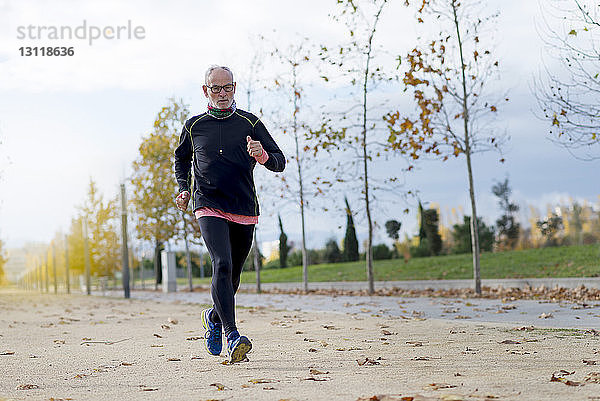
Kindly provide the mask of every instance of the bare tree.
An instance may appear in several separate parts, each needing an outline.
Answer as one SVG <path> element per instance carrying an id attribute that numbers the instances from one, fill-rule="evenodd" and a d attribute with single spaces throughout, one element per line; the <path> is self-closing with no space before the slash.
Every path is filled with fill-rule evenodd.
<path id="1" fill-rule="evenodd" d="M 298 208 L 301 220 L 301 241 L 302 263 L 304 290 L 308 292 L 308 261 L 306 245 L 306 234 L 305 215 L 308 204 L 306 195 L 307 183 L 307 155 L 305 150 L 308 146 L 305 142 L 305 135 L 308 131 L 308 125 L 301 117 L 301 108 L 303 107 L 304 85 L 305 79 L 303 75 L 312 59 L 311 48 L 307 38 L 301 38 L 296 42 L 284 48 L 280 46 L 274 46 L 271 54 L 285 69 L 283 73 L 277 75 L 274 81 L 274 86 L 277 91 L 282 92 L 282 98 L 287 99 L 287 105 L 292 107 L 285 107 L 280 118 L 278 118 L 279 128 L 292 135 L 294 151 L 290 158 L 295 161 L 297 168 L 294 175 L 290 173 L 281 175 L 283 191 L 287 196 L 282 197 L 291 199 Z"/>
<path id="2" fill-rule="evenodd" d="M 335 182 L 356 183 L 361 185 L 358 191 L 364 201 L 368 236 L 365 249 L 368 290 L 370 294 L 374 293 L 373 254 L 372 250 L 374 223 L 372 207 L 375 184 L 371 170 L 373 160 L 383 155 L 390 144 L 377 140 L 377 123 L 382 120 L 379 116 L 375 121 L 371 117 L 370 96 L 380 83 L 392 81 L 393 77 L 388 77 L 376 56 L 382 52 L 375 42 L 376 35 L 385 7 L 389 4 L 388 0 L 366 0 L 361 2 L 349 0 L 339 0 L 338 4 L 340 8 L 338 14 L 334 16 L 335 20 L 345 24 L 349 38 L 348 43 L 330 48 L 321 44 L 320 57 L 335 69 L 335 74 L 321 76 L 326 81 L 330 81 L 330 77 L 337 76 L 345 80 L 345 84 L 351 84 L 351 105 L 341 113 L 327 112 L 319 129 L 311 131 L 310 139 L 316 140 L 315 153 L 320 149 L 331 151 L 338 149 L 345 151 L 343 157 L 351 155 L 350 166 L 341 162 L 330 171 L 334 175 L 333 182 L 328 178 L 320 179 L 319 184 L 331 185 Z"/>
<path id="3" fill-rule="evenodd" d="M 416 160 L 425 155 L 440 158 L 445 161 L 452 156 L 465 155 L 472 215 L 471 221 L 471 234 L 475 291 L 481 293 L 479 242 L 472 156 L 476 153 L 493 149 L 500 150 L 505 137 L 498 134 L 491 123 L 492 117 L 498 110 L 496 103 L 490 100 L 490 82 L 497 72 L 498 61 L 493 58 L 492 51 L 484 47 L 480 35 L 487 31 L 487 26 L 496 16 L 483 17 L 483 7 L 480 1 L 438 0 L 418 0 L 416 18 L 419 23 L 435 24 L 439 31 L 432 39 L 420 38 L 420 44 L 407 54 L 408 69 L 403 80 L 406 89 L 410 89 L 419 112 L 419 116 L 403 115 L 398 111 L 391 113 L 385 117 L 390 130 L 389 140 L 398 151 Z"/>
<path id="4" fill-rule="evenodd" d="M 551 59 L 545 63 L 545 68 L 534 81 L 534 91 L 542 118 L 550 124 L 550 139 L 559 145 L 564 147 L 577 158 L 587 160 L 600 159 L 600 7 L 599 3 L 589 0 L 544 0 L 540 5 L 541 13 L 540 34 L 546 45 L 546 52 Z"/>

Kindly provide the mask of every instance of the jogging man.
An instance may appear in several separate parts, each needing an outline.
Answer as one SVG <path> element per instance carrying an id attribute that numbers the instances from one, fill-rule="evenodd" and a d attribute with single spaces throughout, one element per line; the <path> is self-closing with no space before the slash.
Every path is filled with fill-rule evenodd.
<path id="1" fill-rule="evenodd" d="M 203 91 L 208 101 L 208 111 L 191 118 L 185 122 L 175 154 L 175 174 L 180 190 L 175 202 L 179 209 L 186 210 L 190 197 L 190 179 L 193 166 L 193 209 L 200 226 L 203 238 L 211 258 L 213 273 L 211 287 L 213 307 L 202 312 L 206 349 L 212 355 L 220 355 L 222 348 L 222 330 L 227 338 L 227 352 L 231 363 L 242 361 L 253 346 L 248 338 L 240 335 L 236 326 L 234 296 L 239 286 L 241 270 L 252 245 L 254 225 L 258 223 L 259 207 L 253 179 L 253 170 L 257 162 L 273 172 L 282 172 L 285 166 L 285 157 L 261 121 L 251 113 L 236 108 L 234 97 L 236 86 L 231 69 L 223 66 L 212 66 L 206 71 Z"/>

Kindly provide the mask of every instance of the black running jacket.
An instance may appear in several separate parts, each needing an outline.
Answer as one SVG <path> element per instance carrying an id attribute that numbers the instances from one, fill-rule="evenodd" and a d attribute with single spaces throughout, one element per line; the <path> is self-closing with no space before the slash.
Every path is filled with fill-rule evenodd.
<path id="1" fill-rule="evenodd" d="M 259 207 L 253 177 L 253 170 L 257 161 L 247 153 L 247 136 L 259 141 L 269 157 L 264 166 L 271 171 L 280 172 L 285 168 L 285 157 L 259 118 L 248 112 L 238 109 L 231 115 L 223 119 L 217 119 L 206 113 L 195 116 L 185 122 L 175 154 L 174 169 L 180 192 L 190 191 L 190 186 L 192 163 L 194 175 L 193 210 L 203 207 L 211 207 L 225 212 L 249 216 L 259 216 Z"/>

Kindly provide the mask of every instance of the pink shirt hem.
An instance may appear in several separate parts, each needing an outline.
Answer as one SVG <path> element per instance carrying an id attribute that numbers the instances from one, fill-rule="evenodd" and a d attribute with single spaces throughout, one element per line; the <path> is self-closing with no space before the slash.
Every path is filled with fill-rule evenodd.
<path id="1" fill-rule="evenodd" d="M 222 218 L 235 223 L 247 225 L 258 224 L 258 216 L 250 216 L 234 214 L 221 211 L 222 210 L 207 207 L 203 207 L 198 209 L 194 213 L 196 218 L 205 217 L 215 217 Z"/>

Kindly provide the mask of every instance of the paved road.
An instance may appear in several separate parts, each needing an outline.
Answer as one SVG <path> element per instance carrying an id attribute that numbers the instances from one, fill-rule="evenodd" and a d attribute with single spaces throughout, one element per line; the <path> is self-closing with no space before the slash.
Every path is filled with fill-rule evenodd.
<path id="1" fill-rule="evenodd" d="M 421 298 L 364 296 L 338 296 L 270 294 L 239 293 L 236 297 L 237 305 L 249 307 L 265 307 L 285 310 L 324 311 L 354 314 L 365 314 L 387 316 L 418 317 L 449 320 L 465 320 L 479 322 L 499 322 L 525 326 L 600 329 L 600 302 L 589 302 L 583 303 L 522 300 L 504 303 L 500 300 L 482 299 Z M 204 304 L 212 304 L 209 291 L 164 293 L 160 292 L 133 290 L 131 297 L 138 299 L 148 299 L 167 302 L 182 302 Z M 123 296 L 122 291 L 106 291 L 104 295 L 119 297 Z M 99 292 L 94 295 L 103 295 Z"/>

